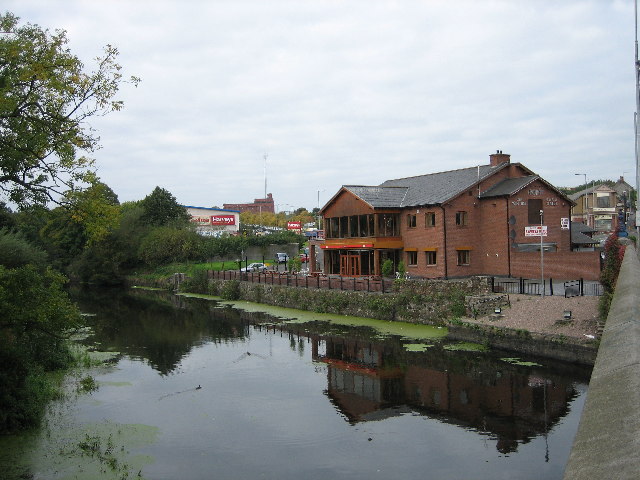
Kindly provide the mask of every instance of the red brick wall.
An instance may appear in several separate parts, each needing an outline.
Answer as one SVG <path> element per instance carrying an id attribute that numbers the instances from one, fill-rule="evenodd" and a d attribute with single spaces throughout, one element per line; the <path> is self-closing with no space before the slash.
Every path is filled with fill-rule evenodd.
<path id="1" fill-rule="evenodd" d="M 483 240 L 482 245 L 482 249 L 478 248 L 477 252 L 472 252 L 472 261 L 478 262 L 479 273 L 490 273 L 496 275 L 509 275 L 509 257 L 510 253 L 509 248 L 508 199 L 502 198 L 496 198 L 482 201 L 479 211 L 479 216 L 481 225 L 479 235 Z"/>
<path id="2" fill-rule="evenodd" d="M 582 278 L 586 280 L 598 280 L 600 273 L 600 254 L 596 251 L 582 251 L 568 252 L 544 252 L 544 277 L 565 280 L 577 279 Z M 513 252 L 511 256 L 512 266 L 511 275 L 515 277 L 535 278 L 539 278 L 541 274 L 541 257 L 540 252 Z"/>
<path id="3" fill-rule="evenodd" d="M 465 192 L 446 206 L 447 214 L 447 256 L 448 276 L 467 276 L 481 273 L 485 255 L 485 244 L 482 233 L 484 227 L 482 211 L 485 202 L 478 201 L 476 187 Z M 469 265 L 457 265 L 457 250 L 471 248 Z M 468 225 L 456 225 L 456 213 L 460 211 L 467 211 Z"/>
<path id="4" fill-rule="evenodd" d="M 439 278 L 445 276 L 444 259 L 444 239 L 443 212 L 440 207 L 422 207 L 403 210 L 401 217 L 401 234 L 403 238 L 405 248 L 414 248 L 418 250 L 418 266 L 409 266 L 406 253 L 403 253 L 403 260 L 407 268 L 408 273 L 413 276 L 422 276 L 430 278 Z M 436 265 L 427 265 L 425 249 L 436 248 Z M 435 214 L 435 226 L 426 226 L 425 221 L 425 214 L 431 212 Z M 407 224 L 407 215 L 415 213 L 417 222 L 416 228 L 409 228 Z"/>
<path id="5" fill-rule="evenodd" d="M 542 240 L 546 243 L 552 242 L 557 244 L 558 251 L 570 252 L 570 230 L 561 230 L 561 218 L 570 218 L 571 205 L 551 190 L 542 182 L 536 181 L 509 199 L 509 216 L 515 216 L 516 224 L 510 226 L 509 230 L 515 231 L 516 235 L 514 241 L 518 243 L 539 243 L 540 237 L 525 237 L 525 226 L 540 225 L 539 220 L 535 223 L 528 223 L 528 203 L 530 199 L 542 199 L 542 207 L 544 214 L 544 223 L 548 230 L 548 235 Z"/>

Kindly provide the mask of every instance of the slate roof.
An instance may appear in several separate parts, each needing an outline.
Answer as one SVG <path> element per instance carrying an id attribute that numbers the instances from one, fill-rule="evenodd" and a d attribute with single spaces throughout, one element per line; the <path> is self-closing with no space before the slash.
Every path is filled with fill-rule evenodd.
<path id="1" fill-rule="evenodd" d="M 503 196 L 508 195 L 512 195 L 541 177 L 536 175 L 526 176 L 527 177 L 511 178 L 505 179 L 480 194 L 482 198 Z"/>
<path id="2" fill-rule="evenodd" d="M 382 183 L 379 187 L 407 187 L 406 195 L 397 207 L 408 207 L 441 204 L 451 199 L 460 193 L 476 184 L 479 180 L 483 180 L 508 164 L 496 166 L 486 165 L 437 173 L 404 178 L 389 180 Z"/>
<path id="3" fill-rule="evenodd" d="M 375 208 L 398 208 L 402 203 L 409 189 L 408 187 L 391 187 L 369 186 L 356 186 L 350 185 L 343 187 Z"/>
<path id="4" fill-rule="evenodd" d="M 595 186 L 591 186 L 576 192 L 568 196 L 570 200 L 574 201 L 574 202 L 584 195 L 591 194 L 596 190 L 598 186 L 597 185 Z"/>
<path id="5" fill-rule="evenodd" d="M 571 222 L 571 227 L 572 231 L 575 231 L 583 233 L 592 233 L 596 231 L 589 226 L 581 222 Z"/>
<path id="6" fill-rule="evenodd" d="M 575 244 L 597 244 L 600 242 L 599 241 L 588 236 L 581 232 L 572 230 L 571 233 L 571 242 Z"/>
<path id="7" fill-rule="evenodd" d="M 571 222 L 571 242 L 574 244 L 580 244 L 584 245 L 591 244 L 598 244 L 600 241 L 596 240 L 584 233 L 592 233 L 595 231 L 590 227 L 581 222 Z"/>
<path id="8" fill-rule="evenodd" d="M 481 181 L 493 175 L 502 169 L 511 165 L 518 165 L 530 175 L 524 177 L 510 178 L 501 181 L 484 192 L 479 193 L 481 198 L 512 195 L 536 180 L 542 181 L 551 188 L 555 188 L 520 164 L 503 163 L 496 166 L 484 165 L 424 175 L 388 180 L 378 186 L 344 185 L 343 189 L 350 192 L 370 205 L 374 208 L 402 208 L 444 204 L 467 190 L 472 188 Z M 339 192 L 322 208 L 329 205 Z"/>

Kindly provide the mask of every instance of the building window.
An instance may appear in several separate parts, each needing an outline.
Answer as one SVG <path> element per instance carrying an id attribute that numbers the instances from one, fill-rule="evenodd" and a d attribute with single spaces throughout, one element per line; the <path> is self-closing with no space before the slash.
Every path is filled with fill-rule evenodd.
<path id="1" fill-rule="evenodd" d="M 434 227 L 436 224 L 435 212 L 428 212 L 426 213 L 425 214 L 425 226 L 428 227 Z"/>
<path id="2" fill-rule="evenodd" d="M 359 236 L 358 231 L 358 216 L 349 216 L 349 237 L 353 238 Z"/>
<path id="3" fill-rule="evenodd" d="M 470 263 L 470 250 L 458 250 L 457 253 L 457 265 L 469 265 Z"/>
<path id="4" fill-rule="evenodd" d="M 416 226 L 416 215 L 414 214 L 411 214 L 407 215 L 407 224 L 408 228 L 415 228 Z"/>
<path id="5" fill-rule="evenodd" d="M 542 210 L 542 199 L 528 199 L 528 221 L 529 225 L 540 225 L 541 221 L 540 211 Z"/>
<path id="6" fill-rule="evenodd" d="M 597 208 L 611 208 L 610 197 L 608 194 L 604 195 L 600 194 L 597 194 Z"/>
<path id="7" fill-rule="evenodd" d="M 399 236 L 399 224 L 401 219 L 399 214 L 386 213 L 384 214 L 376 214 L 377 218 L 377 236 L 384 237 Z"/>
<path id="8" fill-rule="evenodd" d="M 458 211 L 460 212 L 456 212 L 456 225 L 461 226 L 469 225 L 468 224 L 468 215 L 466 211 Z"/>
<path id="9" fill-rule="evenodd" d="M 426 251 L 426 264 L 429 265 L 436 265 L 437 263 L 437 252 L 435 251 Z"/>
<path id="10" fill-rule="evenodd" d="M 407 254 L 407 261 L 408 265 L 412 266 L 416 266 L 418 262 L 418 258 L 417 251 L 408 251 Z"/>

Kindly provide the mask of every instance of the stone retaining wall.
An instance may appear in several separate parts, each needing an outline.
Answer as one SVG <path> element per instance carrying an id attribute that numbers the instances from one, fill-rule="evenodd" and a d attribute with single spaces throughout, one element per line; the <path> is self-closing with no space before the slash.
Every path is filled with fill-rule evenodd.
<path id="1" fill-rule="evenodd" d="M 330 313 L 386 320 L 425 324 L 442 324 L 450 318 L 463 316 L 465 312 L 465 296 L 486 294 L 490 286 L 487 277 L 475 277 L 457 281 L 428 280 L 396 282 L 393 292 L 383 294 L 370 292 L 317 289 L 245 282 L 237 282 L 237 291 L 238 299 L 271 305 L 301 309 L 323 313 Z M 208 292 L 198 292 L 220 295 L 231 281 L 208 279 Z"/>
<path id="2" fill-rule="evenodd" d="M 452 324 L 448 326 L 449 331 L 448 338 L 463 341 L 488 345 L 492 348 L 538 357 L 551 358 L 557 360 L 585 365 L 593 365 L 598 349 L 590 342 L 556 335 L 548 335 L 529 332 L 530 331 L 468 323 L 460 325 Z"/>

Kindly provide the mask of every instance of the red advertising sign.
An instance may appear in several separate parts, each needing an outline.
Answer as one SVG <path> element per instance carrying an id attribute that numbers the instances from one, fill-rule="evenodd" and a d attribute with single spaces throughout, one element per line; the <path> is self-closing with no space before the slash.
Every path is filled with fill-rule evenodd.
<path id="1" fill-rule="evenodd" d="M 288 230 L 301 230 L 301 222 L 297 221 L 289 221 L 291 222 L 287 222 L 287 226 Z"/>
<path id="2" fill-rule="evenodd" d="M 215 215 L 211 216 L 211 224 L 214 225 L 234 225 L 236 224 L 235 217 L 234 215 Z"/>

